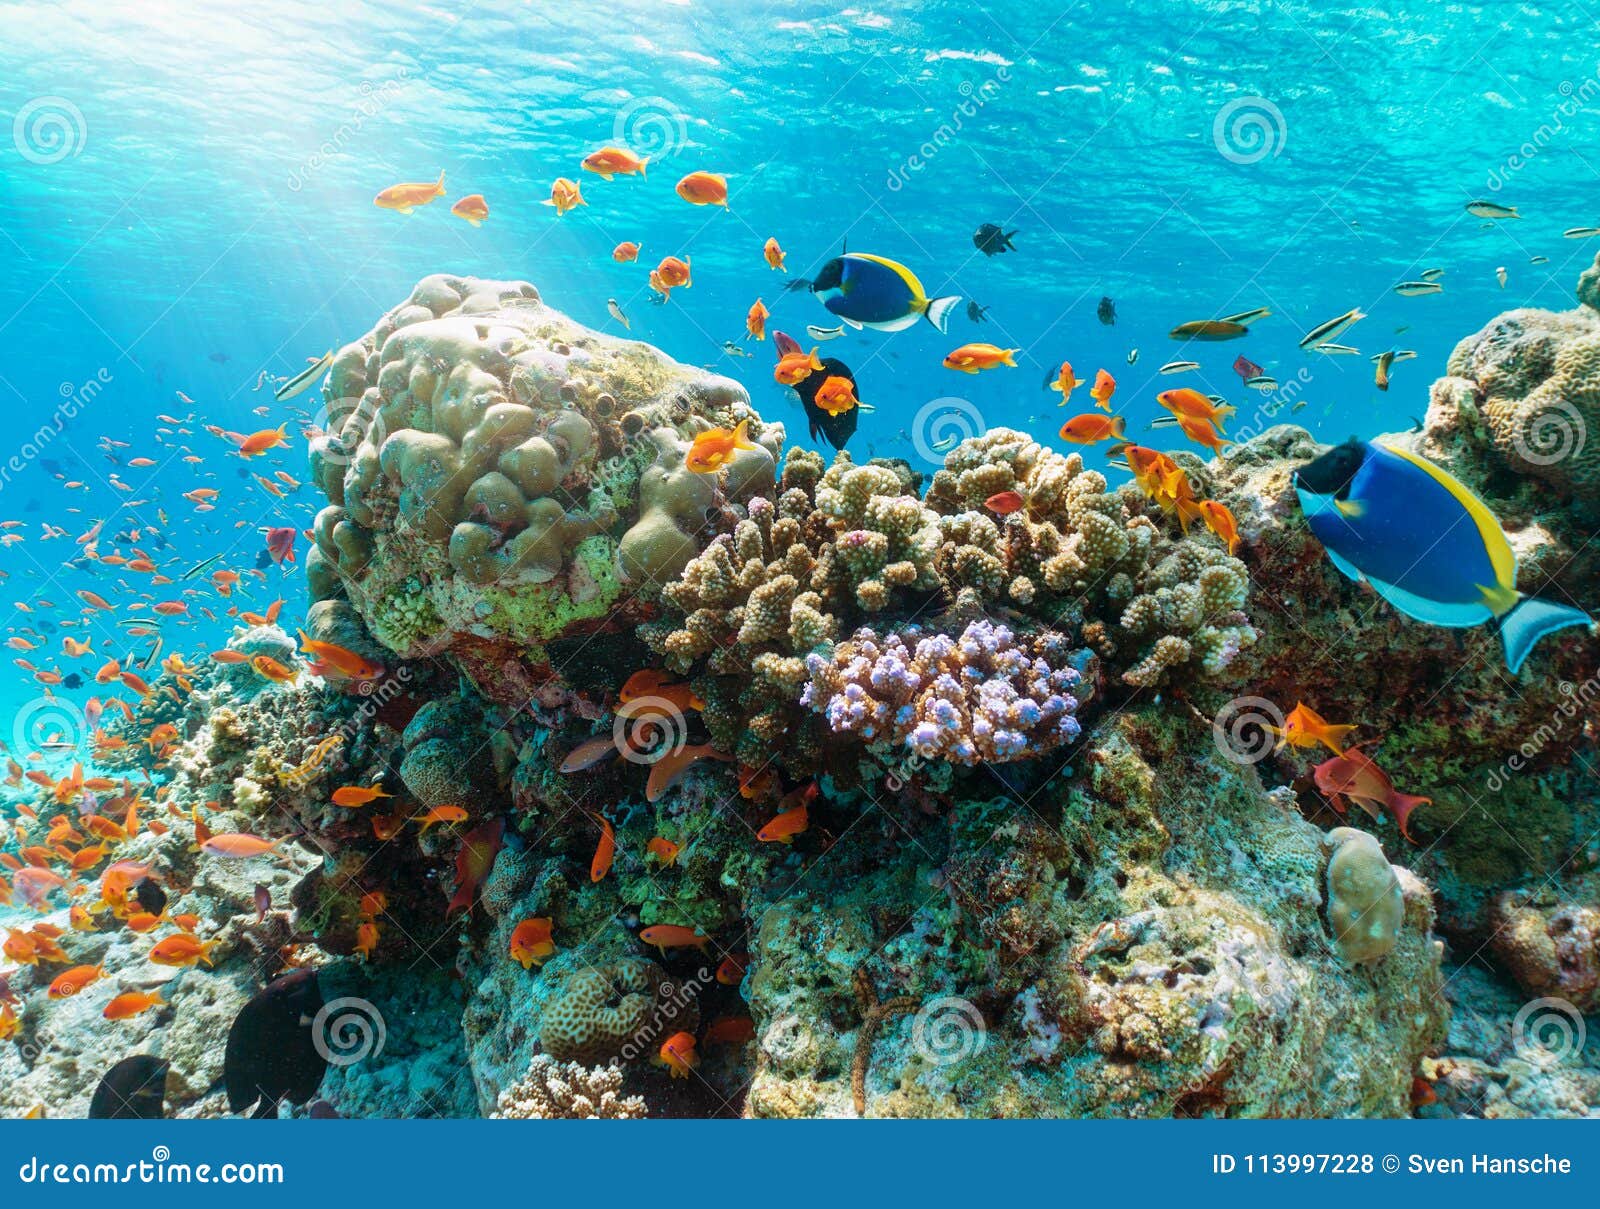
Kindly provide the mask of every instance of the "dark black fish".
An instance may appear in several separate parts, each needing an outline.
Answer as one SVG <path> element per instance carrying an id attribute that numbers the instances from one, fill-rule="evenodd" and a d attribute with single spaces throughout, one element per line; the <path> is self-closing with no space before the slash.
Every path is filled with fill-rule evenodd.
<path id="1" fill-rule="evenodd" d="M 842 450 L 857 428 L 860 414 L 860 407 L 853 407 L 838 415 L 832 415 L 815 405 L 815 396 L 829 376 L 839 376 L 849 380 L 854 391 L 855 379 L 846 364 L 835 358 L 827 358 L 822 360 L 822 370 L 815 371 L 793 388 L 799 396 L 806 414 L 811 438 L 815 441 L 819 435 L 833 448 Z"/>
<path id="2" fill-rule="evenodd" d="M 229 354 L 222 352 L 213 352 L 208 358 L 213 362 L 219 364 L 225 364 L 231 359 Z"/>
<path id="3" fill-rule="evenodd" d="M 119 1062 L 106 1073 L 93 1095 L 88 1114 L 89 1119 L 163 1119 L 165 1115 L 165 1089 L 169 1066 L 166 1060 L 150 1055 L 135 1055 Z"/>
<path id="4" fill-rule="evenodd" d="M 140 906 L 151 915 L 160 916 L 168 903 L 168 896 L 162 887 L 153 879 L 146 877 L 135 886 L 133 893 Z"/>
<path id="5" fill-rule="evenodd" d="M 966 311 L 968 319 L 974 323 L 981 323 L 986 321 L 986 314 L 990 307 L 980 305 L 976 300 L 969 300 Z"/>
<path id="6" fill-rule="evenodd" d="M 1115 325 L 1116 319 L 1116 308 L 1114 300 L 1108 296 L 1104 296 L 1100 299 L 1097 309 L 1097 316 L 1100 322 L 1105 325 Z"/>
<path id="7" fill-rule="evenodd" d="M 263 570 L 271 566 L 273 561 L 270 551 L 263 549 L 257 553 L 255 564 L 255 569 Z"/>
<path id="8" fill-rule="evenodd" d="M 80 689 L 84 682 L 81 674 L 76 672 L 72 672 L 63 677 L 61 683 L 62 687 L 72 690 Z"/>
<path id="9" fill-rule="evenodd" d="M 1006 233 L 999 225 L 986 222 L 977 229 L 973 236 L 974 245 L 987 256 L 991 256 L 1015 249 L 1012 239 L 1018 233 L 1016 229 Z"/>
<path id="10" fill-rule="evenodd" d="M 1423 431 L 1424 425 L 1423 421 L 1416 417 L 1412 416 L 1413 423 L 1412 432 L 1419 432 Z"/>
<path id="11" fill-rule="evenodd" d="M 801 277 L 794 277 L 784 283 L 783 288 L 784 292 L 797 292 L 803 290 L 809 290 L 813 289 L 814 284 L 812 280 Z"/>
<path id="12" fill-rule="evenodd" d="M 319 1098 L 310 1103 L 307 1116 L 311 1119 L 341 1119 L 341 1115 L 331 1103 L 324 1099 Z"/>
<path id="13" fill-rule="evenodd" d="M 324 1003 L 315 970 L 296 970 L 271 982 L 242 1008 L 229 1033 L 224 1056 L 224 1077 L 231 1111 L 238 1113 L 254 1106 L 253 1118 L 275 1117 L 279 1103 L 285 1099 L 299 1106 L 314 1097 L 327 1070 L 327 1060 L 317 1049 L 312 1025 Z"/>

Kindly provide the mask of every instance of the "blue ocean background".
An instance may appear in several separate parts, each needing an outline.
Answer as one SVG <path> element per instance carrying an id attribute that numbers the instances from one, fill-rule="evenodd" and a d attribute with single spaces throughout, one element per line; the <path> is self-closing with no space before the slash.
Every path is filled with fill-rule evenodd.
<path id="1" fill-rule="evenodd" d="M 247 474 L 305 474 L 300 424 L 257 383 L 360 336 L 429 272 L 525 279 L 580 322 L 621 335 L 605 304 L 616 298 L 640 339 L 744 381 L 761 413 L 807 441 L 793 393 L 771 381 L 771 344 L 746 343 L 750 359 L 725 354 L 758 295 L 785 332 L 837 321 L 762 262 L 761 245 L 776 235 L 795 275 L 808 275 L 844 245 L 906 262 L 930 290 L 987 305 L 989 323 L 850 334 L 824 347 L 852 365 L 867 404 L 851 454 L 901 456 L 930 471 L 912 436 L 916 418 L 933 399 L 963 398 L 983 425 L 1013 425 L 1053 445 L 1062 419 L 1091 407 L 1083 391 L 1063 410 L 1042 383 L 1067 358 L 1083 379 L 1107 367 L 1132 436 L 1149 439 L 1155 391 L 1182 383 L 1228 396 L 1246 432 L 1275 421 L 1230 367 L 1244 353 L 1286 387 L 1274 410 L 1331 441 L 1410 426 L 1455 341 L 1513 305 L 1564 309 L 1595 244 L 1561 237 L 1564 228 L 1600 223 L 1593 123 L 1600 109 L 1600 57 L 1591 16 L 1578 6 L 1487 3 L 1372 6 L 1313 3 L 895 4 L 606 3 L 427 5 L 279 3 L 266 10 L 185 2 L 115 6 L 74 0 L 48 5 L 0 3 L 0 515 L 24 539 L 0 548 L 8 637 L 48 630 L 32 664 L 90 675 L 105 657 L 143 648 L 115 624 L 144 590 L 166 599 L 206 578 L 161 587 L 77 557 L 76 537 L 103 519 L 102 552 L 140 545 L 172 576 L 213 555 L 241 573 L 257 563 L 263 525 L 308 527 L 321 501 L 310 485 L 277 500 Z M 8 666 L 0 682 L 0 738 L 25 753 L 47 734 L 52 715 L 30 670 Z M 1175 324 L 1265 306 L 1273 311 L 1243 341 L 1182 345 L 1166 335 Z M 968 377 L 941 368 L 943 354 L 968 339 L 1020 348 L 1019 367 Z M 1297 344 L 1310 327 L 1357 306 L 1370 315 L 1346 336 L 1362 357 L 1308 356 Z M 647 179 L 602 180 L 577 168 L 584 154 L 615 142 L 653 156 Z M 288 422 L 292 447 L 246 465 L 202 425 L 244 432 Z M 379 189 L 445 172 L 447 196 L 407 217 L 372 206 Z M 258 610 L 280 595 L 290 623 L 305 606 L 298 563 L 224 602 Z M 671 185 L 695 168 L 729 174 L 729 210 L 685 205 Z M 692 259 L 693 286 L 651 306 L 647 268 L 668 253 Z M 221 643 L 230 622 L 166 623 L 167 648 L 194 656 Z M 541 203 L 557 175 L 578 178 L 589 204 L 561 218 Z M 971 240 L 987 220 L 1016 230 L 1017 251 L 987 259 Z M 1367 356 L 1390 347 L 1417 351 L 1380 394 Z M 476 191 L 492 210 L 481 229 L 448 214 L 452 200 Z M 1393 285 L 1442 267 L 1443 294 L 1403 299 Z M 1463 208 L 1476 197 L 1520 207 L 1521 219 L 1486 223 Z M 73 629 L 85 588 L 118 606 Z M 96 656 L 63 657 L 61 635 L 88 631 Z M 196 514 L 184 491 L 219 488 L 215 511 Z M 643 245 L 639 264 L 616 265 L 609 253 L 623 239 Z M 1157 369 L 1182 356 L 1203 367 L 1180 380 Z M 1114 327 L 1095 318 L 1101 296 L 1116 300 Z M 81 704 L 94 686 L 55 694 Z"/>

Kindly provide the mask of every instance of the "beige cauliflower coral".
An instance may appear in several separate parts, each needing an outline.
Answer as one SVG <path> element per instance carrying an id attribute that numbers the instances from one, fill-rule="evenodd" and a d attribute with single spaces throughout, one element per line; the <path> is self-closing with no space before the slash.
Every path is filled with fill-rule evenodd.
<path id="1" fill-rule="evenodd" d="M 626 623 L 701 549 L 706 514 L 721 488 L 729 498 L 772 487 L 783 428 L 762 423 L 739 384 L 678 365 L 648 345 L 600 336 L 544 305 L 533 285 L 437 275 L 420 281 L 408 300 L 335 356 L 325 391 L 325 432 L 311 441 L 310 469 L 329 501 L 316 520 L 307 576 L 316 598 L 348 597 L 379 643 L 405 656 L 468 651 L 494 671 L 480 687 L 519 682 L 495 667 L 506 660 L 541 666 L 544 641 Z M 756 443 L 717 476 L 692 474 L 683 458 L 695 434 L 746 420 Z"/>

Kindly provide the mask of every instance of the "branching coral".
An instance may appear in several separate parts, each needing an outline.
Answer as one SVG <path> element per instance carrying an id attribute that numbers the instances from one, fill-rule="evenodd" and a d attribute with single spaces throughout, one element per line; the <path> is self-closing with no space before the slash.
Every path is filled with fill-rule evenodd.
<path id="1" fill-rule="evenodd" d="M 917 628 L 881 637 L 866 627 L 833 650 L 831 658 L 815 653 L 805 661 L 810 678 L 800 700 L 825 716 L 833 732 L 850 732 L 899 754 L 907 748 L 924 759 L 941 759 L 960 764 L 995 763 L 1034 756 L 1079 736 L 1074 691 L 1081 679 L 1065 637 L 1051 630 L 1019 640 L 1008 627 L 983 620 L 970 623 L 958 638 Z"/>
<path id="2" fill-rule="evenodd" d="M 543 1053 L 531 1059 L 527 1073 L 520 1081 L 501 1092 L 492 1119 L 525 1120 L 590 1119 L 643 1119 L 648 1115 L 642 1097 L 622 1095 L 622 1072 L 615 1066 L 585 1067 L 575 1062 L 563 1064 Z"/>

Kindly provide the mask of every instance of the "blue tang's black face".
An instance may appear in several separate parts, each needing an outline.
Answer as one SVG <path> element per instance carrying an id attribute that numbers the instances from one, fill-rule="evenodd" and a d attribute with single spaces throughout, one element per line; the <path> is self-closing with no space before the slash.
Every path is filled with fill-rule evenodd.
<path id="1" fill-rule="evenodd" d="M 1295 485 L 1299 489 L 1315 495 L 1330 496 L 1343 500 L 1347 498 L 1352 480 L 1365 461 L 1366 449 L 1363 443 L 1352 441 L 1337 446 L 1295 471 Z"/>
<path id="2" fill-rule="evenodd" d="M 843 262 L 841 258 L 834 258 L 825 263 L 821 269 L 813 279 L 811 288 L 813 292 L 820 292 L 826 290 L 839 288 L 842 282 Z"/>

